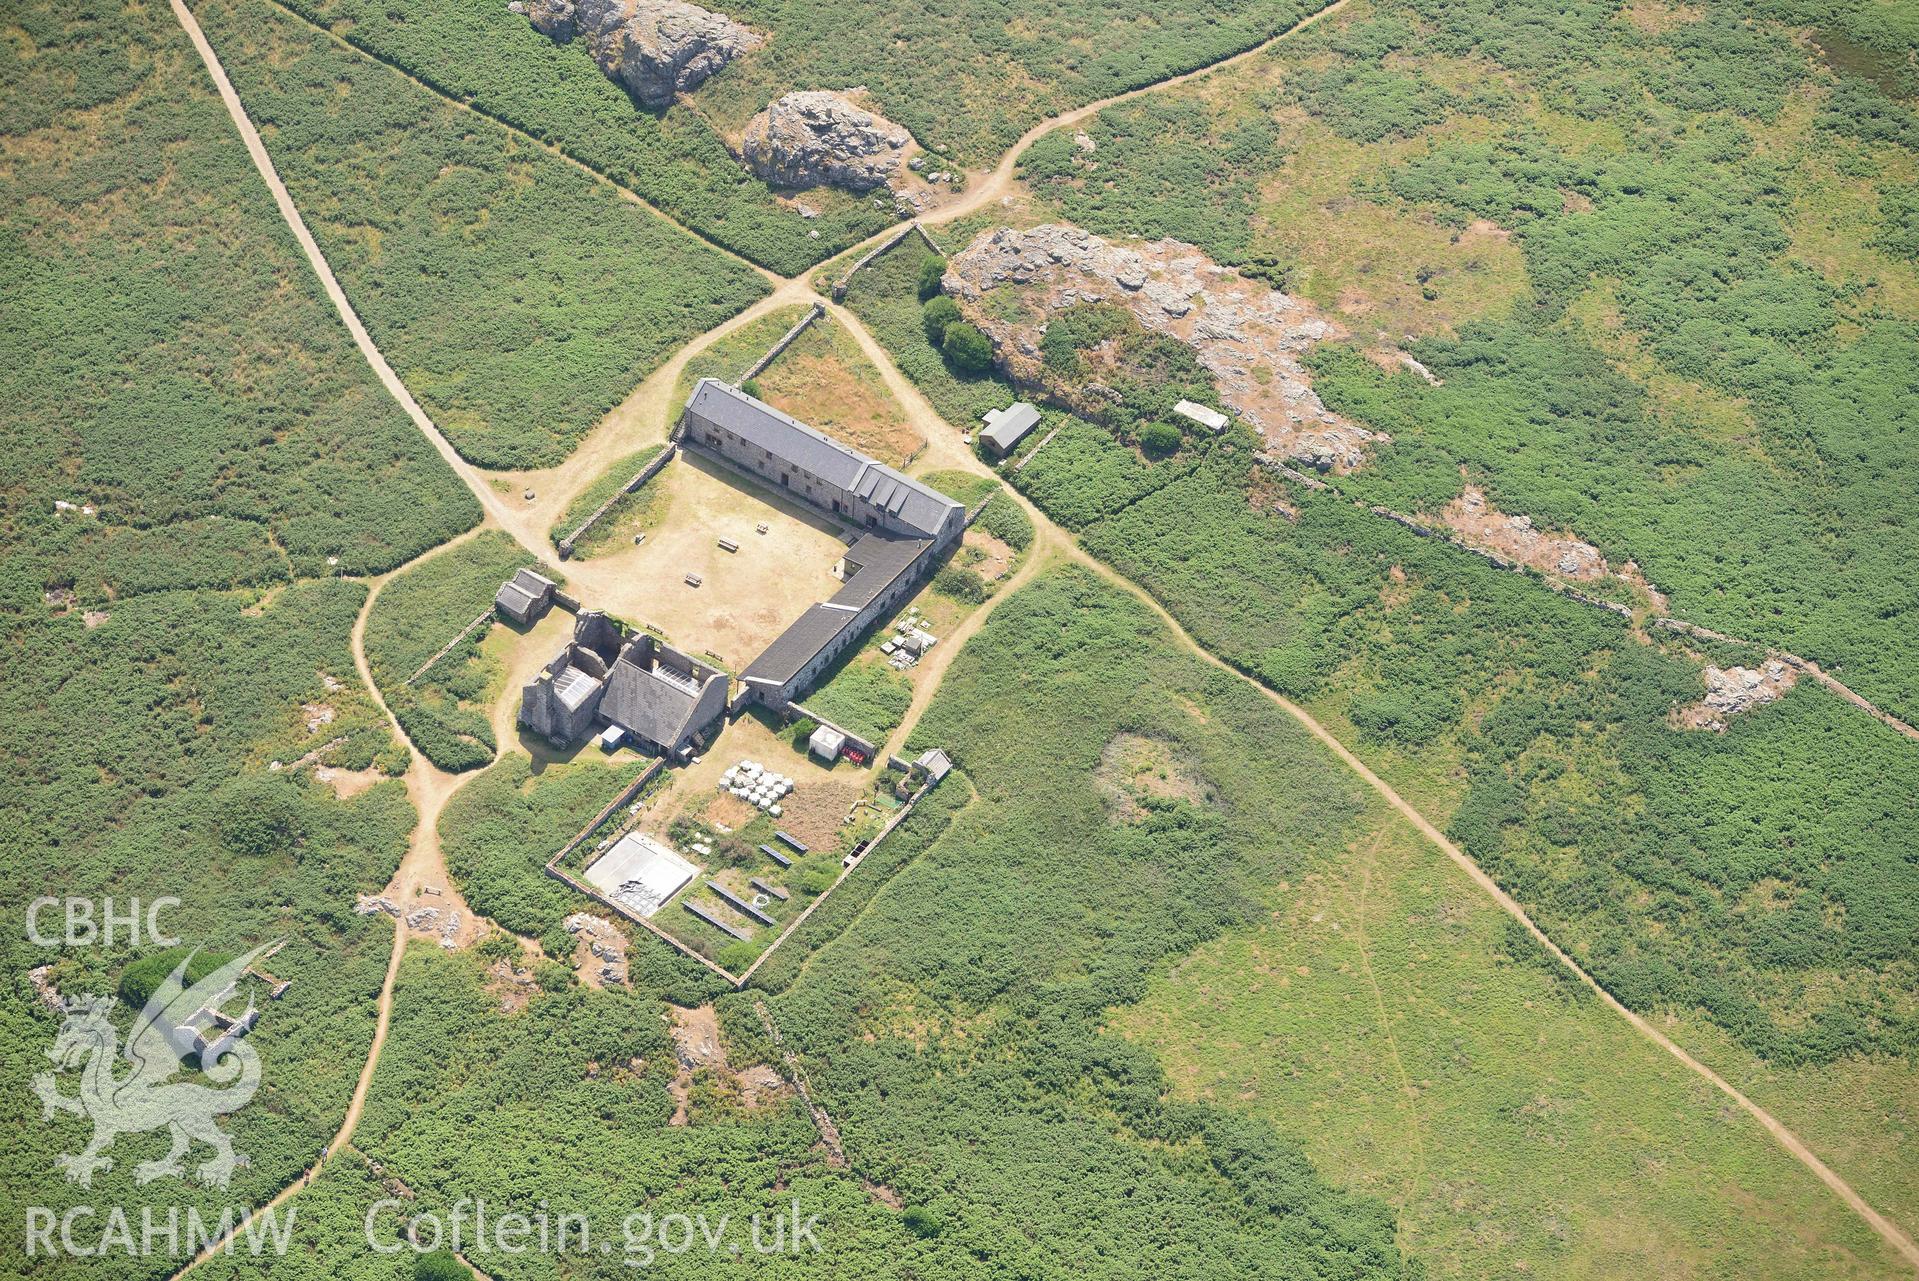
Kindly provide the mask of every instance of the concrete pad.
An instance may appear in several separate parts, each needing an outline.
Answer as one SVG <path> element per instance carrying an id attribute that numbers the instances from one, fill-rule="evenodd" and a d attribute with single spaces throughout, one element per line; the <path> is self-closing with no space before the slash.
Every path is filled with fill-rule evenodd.
<path id="1" fill-rule="evenodd" d="M 585 879 L 608 897 L 619 902 L 644 917 L 651 917 L 696 875 L 699 869 L 659 841 L 642 833 L 629 832 L 585 870 Z"/>

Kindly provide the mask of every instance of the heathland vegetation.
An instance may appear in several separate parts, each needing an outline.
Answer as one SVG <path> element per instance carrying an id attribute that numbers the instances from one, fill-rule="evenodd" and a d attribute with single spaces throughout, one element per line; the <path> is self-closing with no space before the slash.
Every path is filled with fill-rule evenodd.
<path id="1" fill-rule="evenodd" d="M 808 191 L 803 200 L 816 216 L 806 217 L 743 167 L 693 100 L 656 111 L 644 109 L 602 73 L 581 42 L 557 45 L 504 5 L 432 3 L 428 0 L 283 0 L 287 7 L 430 86 L 561 150 L 630 190 L 685 227 L 773 271 L 792 276 L 894 222 L 892 205 L 828 190 Z"/>
<path id="2" fill-rule="evenodd" d="M 351 912 L 354 895 L 380 889 L 399 861 L 414 820 L 403 789 L 373 770 L 400 771 L 405 756 L 355 677 L 349 635 L 368 590 L 333 573 L 383 570 L 473 523 L 475 505 L 372 381 L 283 228 L 186 39 L 163 13 L 81 5 L 13 12 L 16 38 L 0 47 L 4 270 L 13 307 L 0 382 L 8 394 L 6 582 L 0 620 L 14 662 L 0 690 L 0 750 L 19 764 L 0 785 L 7 817 L 0 896 L 20 917 L 36 896 L 176 898 L 160 928 L 221 954 L 284 939 L 267 966 L 294 983 L 253 1033 L 273 1102 L 230 1119 L 234 1145 L 252 1161 L 223 1192 L 188 1182 L 135 1183 L 134 1167 L 165 1152 L 165 1134 L 123 1136 L 89 1190 L 66 1181 L 53 1160 L 87 1143 L 84 1117 L 43 1118 L 30 1085 L 60 1024 L 28 972 L 60 996 L 116 995 L 124 974 L 161 949 L 119 935 L 108 945 L 39 945 L 16 928 L 0 943 L 3 1118 L 17 1136 L 0 1171 L 0 1195 L 16 1206 L 194 1206 L 217 1223 L 220 1205 L 264 1200 L 298 1174 L 339 1122 L 368 1039 L 391 930 Z M 167 1276 L 178 1260 L 43 1260 L 37 1277 Z M 353 799 L 343 800 L 308 767 L 356 773 Z"/>
<path id="3" fill-rule="evenodd" d="M 1802 37 L 1801 25 L 1880 33 L 1871 47 L 1899 48 L 1896 21 L 1882 5 L 1773 3 L 1759 7 L 1571 4 L 1556 10 L 1549 39 L 1531 6 L 1370 0 L 1227 76 L 1106 112 L 1086 128 L 1090 148 L 1056 135 L 1028 151 L 1023 168 L 1061 213 L 1103 235 L 1175 235 L 1250 273 L 1303 292 L 1352 326 L 1353 343 L 1320 353 L 1318 389 L 1330 404 L 1395 438 L 1345 484 L 1350 492 L 1406 511 L 1437 510 L 1460 491 L 1462 470 L 1506 509 L 1593 540 L 1615 563 L 1635 561 L 1687 619 L 1811 657 L 1907 720 L 1919 713 L 1919 652 L 1901 640 L 1912 628 L 1919 540 L 1911 521 L 1919 350 L 1919 272 L 1905 253 L 1919 126 L 1895 58 L 1878 78 Z M 1402 335 L 1441 385 L 1381 371 L 1354 351 Z M 1373 275 L 1353 265 L 1352 227 L 1367 228 Z"/>
<path id="4" fill-rule="evenodd" d="M 1260 1259 L 1287 1275 L 1323 1275 L 1328 1235 L 1342 1241 L 1338 1276 L 1397 1275 L 1410 1257 L 1430 1275 L 1481 1276 L 1522 1259 L 1543 1275 L 1669 1274 L 1685 1260 L 1745 1275 L 1801 1275 L 1825 1269 L 1891 1276 L 1897 1267 L 1874 1236 L 1749 1120 L 1716 1109 L 1707 1088 L 1572 985 L 1465 879 L 1253 688 L 1181 652 L 1144 606 L 1080 570 L 1054 570 L 1002 604 L 951 668 L 912 746 L 939 743 L 958 759 L 975 796 L 803 967 L 768 971 L 772 1012 L 857 1170 L 941 1227 L 931 1246 L 984 1250 L 995 1273 L 1023 1267 L 1034 1248 L 1093 1276 L 1118 1270 L 1097 1246 L 1103 1232 L 1125 1231 L 1134 1271 L 1177 1259 L 1209 1275 L 1236 1275 Z M 1243 1052 L 1197 1050 L 1213 1032 Z"/>
<path id="5" fill-rule="evenodd" d="M 265 0 L 208 0 L 196 10 L 305 218 L 373 337 L 419 401 L 465 457 L 483 466 L 515 468 L 550 466 L 676 347 L 745 307 L 766 291 L 761 278 L 559 157 L 482 117 L 456 107 Z"/>
<path id="6" fill-rule="evenodd" d="M 433 658 L 479 616 L 490 613 L 497 588 L 520 568 L 533 567 L 558 580 L 554 570 L 538 563 L 504 533 L 487 530 L 406 570 L 384 584 L 368 617 L 363 641 L 367 661 L 383 699 L 415 747 L 439 768 L 458 772 L 490 764 L 498 748 L 489 710 L 502 693 L 503 668 L 481 648 L 497 618 L 479 623 L 445 656 Z"/>
<path id="7" fill-rule="evenodd" d="M 736 129 L 773 98 L 791 89 L 866 86 L 876 110 L 905 126 L 943 162 L 967 168 L 990 164 L 1027 129 L 1045 117 L 1212 62 L 1255 45 L 1323 6 L 1310 0 L 1262 0 L 1244 5 L 1202 0 L 1155 6 L 1129 0 L 1092 7 L 1058 0 L 1022 4 L 1016 15 L 976 0 L 946 9 L 937 27 L 929 27 L 922 12 L 903 0 L 853 8 L 823 0 L 742 0 L 727 11 L 773 39 L 700 89 L 697 101 L 728 128 Z"/>
<path id="8" fill-rule="evenodd" d="M 367 589 L 332 575 L 384 571 L 472 524 L 478 508 L 374 382 L 308 271 L 185 38 L 163 7 L 14 5 L 0 49 L 0 275 L 9 306 L 0 376 L 8 407 L 1 628 L 12 661 L 0 691 L 0 751 L 6 754 L 0 896 L 20 923 L 38 895 L 175 901 L 157 917 L 163 931 L 222 955 L 283 939 L 265 967 L 293 985 L 275 1002 L 258 990 L 262 1102 L 222 1122 L 250 1162 L 225 1190 L 201 1187 L 192 1170 L 211 1150 L 195 1149 L 185 1179 L 139 1184 L 135 1167 L 166 1152 L 165 1132 L 121 1136 L 89 1189 L 67 1181 L 54 1158 L 81 1150 L 92 1129 L 83 1115 L 44 1116 L 30 1086 L 63 1020 L 42 994 L 114 996 L 126 971 L 162 949 L 126 936 L 43 947 L 16 925 L 0 944 L 1 1117 L 12 1135 L 0 1168 L 0 1198 L 17 1207 L 121 1206 L 130 1218 L 190 1205 L 217 1224 L 220 1206 L 261 1203 L 297 1177 L 339 1123 L 370 1039 L 391 926 L 353 915 L 355 895 L 379 889 L 399 862 L 415 817 L 395 774 L 406 759 L 356 677 L 348 638 Z M 166 1277 L 178 1258 L 35 1259 L 38 1278 Z M 61 934 L 58 910 L 42 914 L 43 933 Z"/>
<path id="9" fill-rule="evenodd" d="M 1451 832 L 1606 986 L 1628 1004 L 1695 1022 L 1726 1070 L 1759 1076 L 1817 1063 L 1858 1087 L 1817 1093 L 1816 1126 L 1861 1160 L 1848 1171 L 1902 1206 L 1913 1203 L 1910 1166 L 1874 1161 L 1870 1136 L 1913 1077 L 1919 1030 L 1910 1009 L 1916 927 L 1906 906 L 1919 890 L 1901 850 L 1919 838 L 1904 797 L 1919 783 L 1906 742 L 1809 684 L 1719 733 L 1676 730 L 1668 715 L 1704 697 L 1703 663 L 1758 665 L 1764 655 L 1739 646 L 1683 646 L 1433 541 L 1328 495 L 1300 489 L 1255 465 L 1250 435 L 1191 442 L 1169 461 L 1151 463 L 1095 424 L 1073 421 L 1012 480 L 1096 553 L 1155 594 L 1203 644 L 1276 689 L 1309 702 L 1353 744 L 1451 825 Z M 946 416 L 964 422 L 978 393 L 937 359 L 918 327 L 896 322 L 914 303 L 912 266 L 895 262 L 858 281 L 848 295 Z M 1322 361 L 1321 388 L 1383 377 L 1369 364 Z"/>
<path id="10" fill-rule="evenodd" d="M 11 322 L 0 328 L 0 384 L 8 405 L 1 599 L 8 613 L 45 612 L 44 591 L 68 592 L 83 609 L 147 591 L 253 585 L 299 576 L 384 571 L 477 520 L 477 506 L 372 378 L 324 299 L 219 105 L 169 22 L 124 22 L 117 8 L 84 4 L 64 11 L 30 5 L 9 19 L 37 52 L 28 60 L 12 42 L 0 54 L 0 124 L 7 160 L 0 182 L 0 276 Z"/>

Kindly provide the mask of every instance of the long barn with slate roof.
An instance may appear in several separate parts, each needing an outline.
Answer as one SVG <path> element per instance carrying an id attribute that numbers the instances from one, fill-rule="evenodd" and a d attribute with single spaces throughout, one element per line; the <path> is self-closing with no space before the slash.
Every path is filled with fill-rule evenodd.
<path id="1" fill-rule="evenodd" d="M 951 498 L 785 414 L 737 388 L 716 379 L 701 379 L 688 402 L 682 424 L 683 441 L 715 452 L 728 461 L 853 526 L 888 534 L 940 542 L 959 537 L 966 519 L 963 506 Z"/>
<path id="2" fill-rule="evenodd" d="M 811 607 L 747 666 L 733 708 L 756 702 L 782 708 L 804 696 L 821 674 L 872 624 L 903 601 L 965 530 L 966 513 L 961 503 L 718 380 L 706 378 L 695 387 L 681 423 L 681 443 L 708 452 L 861 532 L 834 571 L 844 585 L 831 599 Z"/>

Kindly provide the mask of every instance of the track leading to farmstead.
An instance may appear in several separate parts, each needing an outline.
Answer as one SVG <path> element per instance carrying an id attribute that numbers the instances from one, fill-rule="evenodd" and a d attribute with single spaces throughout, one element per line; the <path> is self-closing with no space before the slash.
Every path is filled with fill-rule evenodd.
<path id="1" fill-rule="evenodd" d="M 1060 552 L 1143 601 L 1182 644 L 1201 659 L 1248 682 L 1298 722 L 1453 861 L 1554 956 L 1634 1028 L 1733 1101 L 1874 1229 L 1885 1241 L 1919 1270 L 1919 1246 L 1823 1163 L 1792 1131 L 1606 991 L 1548 936 L 1489 875 L 1302 708 L 1239 671 L 1198 644 L 1155 598 L 1091 555 L 1022 496 L 1014 495 L 1034 521 L 1038 536 L 1030 564 L 1038 565 L 1043 552 Z M 258 134 L 199 25 L 182 0 L 168 2 L 198 52 L 261 177 L 362 354 L 393 397 L 475 495 L 490 518 L 535 555 L 546 556 L 545 525 L 565 494 L 553 495 L 538 507 L 516 509 L 502 499 L 489 478 L 460 457 L 388 365 L 353 309 L 279 177 Z M 1264 42 L 1222 61 L 1064 113 L 1031 128 L 967 197 L 928 217 L 937 224 L 964 217 L 1000 197 L 1011 184 L 1018 154 L 1038 137 L 1118 103 L 1258 56 L 1273 44 L 1342 8 L 1346 0 L 1338 0 Z M 940 427 L 926 434 L 930 444 L 951 430 L 851 313 L 835 314 L 854 333 L 915 420 Z M 406 938 L 401 926 L 382 995 L 376 1035 L 341 1134 L 349 1136 L 376 1067 L 390 1013 L 392 989 Z M 771 299 L 812 300 L 804 275 L 779 287 Z M 422 809 L 433 807 L 433 820 L 453 787 L 426 787 L 421 794 Z M 621 432 L 599 434 L 598 448 L 614 449 Z M 654 396 L 671 393 L 671 381 L 654 381 Z M 273 1204 L 285 1200 L 300 1184 L 284 1189 Z M 688 349 L 712 340 L 709 334 Z M 975 459 L 970 470 L 985 470 Z M 433 826 L 422 812 L 422 827 Z"/>

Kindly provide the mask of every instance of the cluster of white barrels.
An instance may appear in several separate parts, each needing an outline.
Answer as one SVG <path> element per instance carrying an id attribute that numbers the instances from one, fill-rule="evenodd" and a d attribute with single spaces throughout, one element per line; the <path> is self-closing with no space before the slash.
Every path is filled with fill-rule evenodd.
<path id="1" fill-rule="evenodd" d="M 766 769 L 758 763 L 750 760 L 743 760 L 726 771 L 719 783 L 720 789 L 753 805 L 774 817 L 780 817 L 783 811 L 780 801 L 792 792 L 795 783 L 791 778 Z"/>

